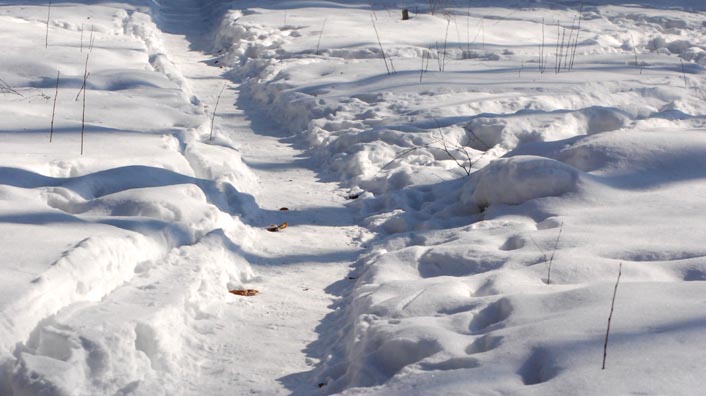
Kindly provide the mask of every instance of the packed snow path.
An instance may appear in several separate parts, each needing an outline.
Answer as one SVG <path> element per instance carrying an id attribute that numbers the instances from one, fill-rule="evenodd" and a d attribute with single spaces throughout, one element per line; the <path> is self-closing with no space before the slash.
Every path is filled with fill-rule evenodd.
<path id="1" fill-rule="evenodd" d="M 125 153 L 145 147 L 134 140 L 124 152 L 113 136 L 90 133 L 85 158 L 60 161 L 49 159 L 52 179 L 7 167 L 0 172 L 8 192 L 32 187 L 53 210 L 33 220 L 40 224 L 76 222 L 89 236 L 62 254 L 62 258 L 34 279 L 32 288 L 16 287 L 19 297 L 8 295 L 3 300 L 3 349 L 0 394 L 96 395 L 101 394 L 160 394 L 213 395 L 220 394 L 309 395 L 318 390 L 312 372 L 323 352 L 315 344 L 328 327 L 319 325 L 331 311 L 333 302 L 346 285 L 349 268 L 360 252 L 361 227 L 356 226 L 342 190 L 313 171 L 314 163 L 274 126 L 238 96 L 238 86 L 223 76 L 225 71 L 206 53 L 210 30 L 218 23 L 218 3 L 184 0 L 153 7 L 151 18 L 137 10 L 95 6 L 82 9 L 105 34 L 111 32 L 99 24 L 117 22 L 113 44 L 101 36 L 91 66 L 127 67 L 123 75 L 141 75 L 115 52 L 141 41 L 145 48 L 130 49 L 139 56 L 146 49 L 152 70 L 165 75 L 144 92 L 154 95 L 147 105 L 182 113 L 168 120 L 170 136 L 155 128 L 171 158 L 160 166 L 120 166 L 134 154 L 118 155 L 114 164 L 104 158 L 91 162 L 102 169 L 92 174 L 84 166 L 101 146 Z M 135 137 L 153 144 L 160 140 L 149 136 L 151 119 L 162 120 L 159 112 L 141 117 L 136 112 L 123 119 L 136 119 Z M 67 31 L 53 32 L 52 40 L 77 40 L 79 28 L 66 23 Z M 260 293 L 252 297 L 233 296 L 227 289 L 256 288 Z M 53 18 L 78 18 L 69 6 L 54 9 Z M 146 163 L 161 161 L 160 153 L 146 151 Z M 285 223 L 289 226 L 279 232 L 267 232 L 266 226 Z M 169 80 L 182 90 L 178 95 L 163 80 Z M 219 99 L 211 140 L 211 117 Z M 68 137 L 56 136 L 57 144 L 68 144 Z M 103 239 L 93 226 L 112 236 Z M 32 175 L 38 181 L 18 183 Z M 116 122 L 106 117 L 95 124 Z M 6 152 L 13 153 L 15 146 L 5 145 Z M 100 81 L 101 72 L 94 72 L 94 81 Z M 140 93 L 129 99 L 138 104 Z M 182 103 L 165 101 L 181 97 Z M 65 233 L 68 241 L 78 237 Z M 97 95 L 89 84 L 89 95 Z M 18 224 L 32 224 L 19 218 Z"/>
<path id="2" fill-rule="evenodd" d="M 312 394 L 317 385 L 305 373 L 314 369 L 317 351 L 309 351 L 311 356 L 307 356 L 307 346 L 318 338 L 317 327 L 330 310 L 337 283 L 344 280 L 359 251 L 357 241 L 362 230 L 354 224 L 352 211 L 344 206 L 345 197 L 336 184 L 321 181 L 313 169 L 313 163 L 287 139 L 281 137 L 276 126 L 267 122 L 263 115 L 259 117 L 256 109 L 249 108 L 250 119 L 240 107 L 249 105 L 238 98 L 237 85 L 223 77 L 224 70 L 214 63 L 212 55 L 200 52 L 213 22 L 207 13 L 215 11 L 201 1 L 168 1 L 161 10 L 164 43 L 169 56 L 184 76 L 195 101 L 213 106 L 224 83 L 226 87 L 220 100 L 215 123 L 215 134 L 226 137 L 241 154 L 244 162 L 252 169 L 256 177 L 256 184 L 248 192 L 254 196 L 253 206 L 246 208 L 245 221 L 255 228 L 251 248 L 246 257 L 259 277 L 248 286 L 262 291 L 257 297 L 240 299 L 226 307 L 221 326 L 212 338 L 219 341 L 204 359 L 213 359 L 211 372 L 207 374 L 197 388 L 200 394 Z M 265 231 L 267 225 L 288 222 L 288 228 L 276 233 Z"/>

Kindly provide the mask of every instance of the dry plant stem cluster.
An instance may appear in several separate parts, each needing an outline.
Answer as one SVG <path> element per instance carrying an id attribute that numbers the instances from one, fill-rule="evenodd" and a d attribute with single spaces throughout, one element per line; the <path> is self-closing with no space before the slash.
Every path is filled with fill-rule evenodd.
<path id="1" fill-rule="evenodd" d="M 84 71 L 82 84 L 75 98 L 77 102 L 81 96 L 82 98 L 81 136 L 80 151 L 81 156 L 84 152 L 85 134 L 86 99 L 87 81 L 90 74 L 88 70 L 90 55 L 93 49 L 95 37 L 93 27 L 92 27 L 89 41 L 88 50 L 84 64 Z M 53 102 L 49 138 L 49 142 L 53 142 L 53 135 L 59 86 L 60 80 L 60 70 L 57 70 L 57 73 L 54 98 Z M 83 25 L 82 27 L 81 46 L 80 50 L 83 51 Z"/>
<path id="2" fill-rule="evenodd" d="M 554 70 L 556 74 L 560 74 L 562 70 L 567 71 L 573 70 L 578 43 L 582 20 L 582 7 L 577 18 L 575 17 L 570 28 L 563 27 L 557 20 L 557 37 L 555 59 L 555 66 Z M 543 23 L 543 41 L 540 47 L 540 57 L 544 58 L 544 21 Z M 544 71 L 545 65 L 544 60 L 540 61 L 540 71 Z"/>
<path id="3" fill-rule="evenodd" d="M 545 72 L 546 68 L 545 44 L 545 21 L 543 17 L 542 20 L 542 40 L 541 44 L 539 48 L 539 71 L 542 75 Z"/>

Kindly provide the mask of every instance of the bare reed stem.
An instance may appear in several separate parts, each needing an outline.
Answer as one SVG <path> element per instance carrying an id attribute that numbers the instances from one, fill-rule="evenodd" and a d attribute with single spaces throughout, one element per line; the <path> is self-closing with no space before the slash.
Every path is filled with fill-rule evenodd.
<path id="1" fill-rule="evenodd" d="M 615 301 L 620 280 L 622 272 L 622 262 L 619 266 L 619 271 L 612 298 L 611 307 L 608 319 L 606 333 L 604 342 L 603 355 L 602 370 L 605 370 L 606 365 L 607 351 L 611 323 L 614 310 Z"/>
<path id="2" fill-rule="evenodd" d="M 53 108 L 52 112 L 51 123 L 50 131 L 49 142 L 52 142 L 53 136 L 54 125 L 55 115 L 56 106 L 58 94 L 59 81 L 60 77 L 60 72 L 58 69 L 57 73 L 56 86 L 53 104 Z"/>
<path id="3" fill-rule="evenodd" d="M 213 131 L 217 108 L 221 98 L 222 94 L 224 91 L 226 87 L 227 83 L 224 83 L 220 91 L 218 96 L 212 113 L 210 131 L 209 137 L 209 141 L 212 140 L 213 136 Z"/>

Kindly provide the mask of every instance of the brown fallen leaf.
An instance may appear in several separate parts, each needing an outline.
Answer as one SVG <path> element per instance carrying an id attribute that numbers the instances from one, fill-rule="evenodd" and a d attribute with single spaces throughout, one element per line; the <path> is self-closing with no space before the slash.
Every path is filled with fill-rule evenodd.
<path id="1" fill-rule="evenodd" d="M 273 224 L 266 228 L 267 231 L 273 232 L 277 232 L 286 228 L 287 228 L 288 224 L 289 223 L 285 222 L 279 225 Z"/>
<path id="2" fill-rule="evenodd" d="M 260 293 L 259 292 L 259 291 L 255 289 L 237 289 L 235 290 L 230 290 L 229 293 L 242 296 L 254 296 Z"/>

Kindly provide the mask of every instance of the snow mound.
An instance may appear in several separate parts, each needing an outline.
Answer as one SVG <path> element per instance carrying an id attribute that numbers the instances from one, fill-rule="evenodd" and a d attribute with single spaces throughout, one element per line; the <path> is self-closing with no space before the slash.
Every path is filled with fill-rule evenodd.
<path id="1" fill-rule="evenodd" d="M 504 204 L 517 205 L 532 199 L 551 196 L 557 196 L 570 192 L 576 191 L 580 173 L 577 169 L 555 160 L 547 158 L 531 156 L 520 156 L 495 160 L 474 175 L 464 187 L 461 200 L 464 205 L 482 208 L 495 204 Z"/>

